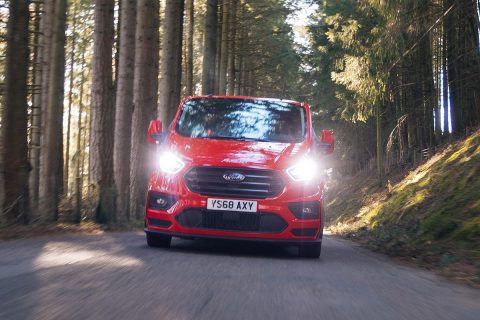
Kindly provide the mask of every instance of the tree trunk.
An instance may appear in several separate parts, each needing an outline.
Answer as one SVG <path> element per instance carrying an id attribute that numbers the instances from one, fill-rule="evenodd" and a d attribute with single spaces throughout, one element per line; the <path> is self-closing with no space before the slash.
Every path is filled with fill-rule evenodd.
<path id="1" fill-rule="evenodd" d="M 381 108 L 380 104 L 377 104 L 376 109 L 376 158 L 377 164 L 376 162 L 377 170 L 377 177 L 379 185 L 383 185 L 383 144 L 382 131 Z"/>
<path id="2" fill-rule="evenodd" d="M 43 12 L 40 24 L 40 34 L 41 32 L 40 44 L 42 60 L 41 91 L 41 107 L 40 111 L 41 115 L 40 140 L 40 152 L 39 175 L 38 194 L 37 198 L 38 203 L 38 207 L 31 207 L 37 209 L 42 218 L 47 213 L 42 211 L 43 202 L 42 195 L 48 193 L 45 189 L 47 185 L 46 181 L 47 177 L 46 170 L 46 157 L 47 153 L 45 137 L 46 139 L 46 124 L 48 112 L 49 80 L 50 76 L 51 62 L 52 41 L 55 17 L 55 1 L 46 1 L 43 5 Z M 35 174 L 35 167 L 33 174 Z"/>
<path id="3" fill-rule="evenodd" d="M 224 0 L 222 4 L 222 13 L 221 36 L 220 44 L 221 48 L 220 51 L 219 74 L 219 78 L 218 80 L 219 84 L 219 88 L 218 92 L 221 96 L 226 94 L 227 77 L 227 69 L 229 52 L 229 38 L 228 40 L 229 32 L 229 20 L 230 0 Z"/>
<path id="4" fill-rule="evenodd" d="M 228 49 L 228 78 L 227 95 L 232 96 L 234 95 L 236 79 L 235 60 L 236 33 L 237 25 L 236 17 L 237 9 L 237 0 L 231 0 L 230 11 L 231 12 L 229 21 L 230 21 Z"/>
<path id="5" fill-rule="evenodd" d="M 447 37 L 446 28 L 444 23 L 443 28 L 443 32 L 442 55 L 442 80 L 443 86 L 442 90 L 443 102 L 443 135 L 450 135 L 449 126 L 449 106 L 450 102 L 449 95 L 449 87 L 448 72 L 447 49 L 448 45 L 447 44 Z"/>
<path id="6" fill-rule="evenodd" d="M 5 93 L 3 105 L 2 124 L 3 149 L 2 149 L 5 192 L 2 212 L 7 223 L 21 222 L 27 224 L 29 211 L 28 178 L 30 166 L 28 162 L 27 126 L 28 117 L 27 92 L 29 50 L 28 46 L 29 4 L 28 0 L 10 1 L 9 16 L 7 31 L 7 48 L 5 66 Z"/>
<path id="7" fill-rule="evenodd" d="M 133 104 L 133 93 L 135 62 L 135 28 L 131 27 L 136 25 L 136 0 L 123 0 L 121 9 L 120 34 L 119 65 L 116 96 L 116 110 L 115 127 L 114 150 L 114 174 L 116 193 L 116 198 L 115 209 L 117 220 L 122 221 L 128 220 L 129 214 L 130 159 L 131 143 L 132 122 Z"/>
<path id="8" fill-rule="evenodd" d="M 41 91 L 43 87 L 42 82 L 42 51 L 41 44 L 43 40 L 41 33 L 42 16 L 40 3 L 36 3 L 36 7 L 35 30 L 36 34 L 34 44 L 33 91 L 32 101 L 31 128 L 30 153 L 30 163 L 32 169 L 30 173 L 29 182 L 30 204 L 32 208 L 38 208 L 40 168 L 40 150 L 42 118 L 41 107 Z M 32 214 L 35 213 L 33 209 Z"/>
<path id="9" fill-rule="evenodd" d="M 181 64 L 183 24 L 184 0 L 166 0 L 165 15 L 163 31 L 164 31 L 164 40 L 162 48 L 161 75 L 159 90 L 160 91 L 159 110 L 159 117 L 166 126 L 172 121 L 180 101 L 181 81 Z"/>
<path id="10" fill-rule="evenodd" d="M 81 155 L 81 159 L 80 164 L 81 162 L 80 173 L 80 183 L 79 181 L 80 189 L 80 196 L 82 197 L 84 189 L 84 181 L 87 180 L 87 191 L 90 187 L 89 181 L 90 183 L 90 169 L 89 171 L 90 163 L 90 158 L 86 152 L 87 146 L 89 146 L 89 139 L 92 125 L 91 116 L 91 112 L 86 112 L 85 115 L 84 128 L 82 136 Z M 89 78 L 89 75 L 85 77 Z M 86 173 L 86 179 L 84 178 Z"/>
<path id="11" fill-rule="evenodd" d="M 246 70 L 247 60 L 245 56 L 246 42 L 246 36 L 245 27 L 243 23 L 245 16 L 245 8 L 244 1 L 242 0 L 240 4 L 240 17 L 238 25 L 240 29 L 239 42 L 238 50 L 236 54 L 239 56 L 239 67 L 238 74 L 239 74 L 237 87 L 236 94 L 241 95 L 245 95 Z"/>
<path id="12" fill-rule="evenodd" d="M 457 31 L 458 25 L 458 13 L 459 9 L 457 0 L 446 0 L 446 7 L 449 8 L 453 5 L 456 6 L 449 15 L 446 16 L 445 20 L 445 24 L 447 40 L 448 75 L 451 99 L 451 107 L 453 127 L 453 132 L 457 135 L 463 135 L 464 131 L 462 112 L 462 104 L 460 98 L 460 90 L 458 68 L 459 51 L 458 48 L 458 35 Z"/>
<path id="13" fill-rule="evenodd" d="M 207 0 L 207 6 L 205 18 L 205 25 L 204 48 L 203 54 L 202 77 L 202 94 L 213 94 L 215 85 L 215 76 L 216 60 L 217 44 L 218 6 L 218 0 Z"/>
<path id="14" fill-rule="evenodd" d="M 194 0 L 187 0 L 188 20 L 187 46 L 186 72 L 186 95 L 189 96 L 193 95 L 193 47 L 194 25 Z"/>
<path id="15" fill-rule="evenodd" d="M 479 34 L 478 26 L 477 22 L 478 18 L 477 4 L 471 0 L 459 0 L 460 13 L 458 22 L 460 26 L 458 34 L 459 40 L 458 45 L 461 50 L 458 57 L 460 70 L 459 74 L 461 89 L 462 113 L 465 129 L 470 129 L 476 127 L 480 121 L 480 82 L 478 81 L 480 74 Z"/>
<path id="16" fill-rule="evenodd" d="M 70 161 L 70 147 L 71 125 L 71 112 L 73 101 L 73 89 L 75 76 L 74 69 L 75 59 L 75 55 L 77 36 L 76 32 L 77 22 L 77 4 L 73 2 L 74 10 L 73 8 L 72 25 L 71 47 L 70 60 L 70 77 L 69 82 L 68 105 L 67 126 L 65 159 L 64 165 L 63 188 L 64 193 L 68 196 L 69 167 Z"/>
<path id="17" fill-rule="evenodd" d="M 92 195 L 93 189 L 91 182 L 92 180 L 92 173 L 91 166 L 92 168 L 91 162 L 92 164 L 91 147 L 91 139 L 93 123 L 93 116 L 91 108 L 90 111 L 87 116 L 88 120 L 88 130 L 84 136 L 84 146 L 86 150 L 88 144 L 88 146 L 89 151 L 88 156 L 84 161 L 84 163 L 86 159 L 87 165 L 86 164 L 87 171 L 87 191 L 88 195 Z M 88 138 L 87 140 L 86 134 L 88 134 Z"/>
<path id="18" fill-rule="evenodd" d="M 92 86 L 91 99 L 92 125 L 90 151 L 91 165 L 90 169 L 92 182 L 96 189 L 95 191 L 98 198 L 96 208 L 96 220 L 101 223 L 110 223 L 114 216 L 113 168 L 112 164 L 113 160 L 114 116 L 112 66 L 112 48 L 114 44 L 114 0 L 95 0 L 95 15 L 94 38 L 92 68 Z"/>
<path id="19" fill-rule="evenodd" d="M 222 37 L 222 31 L 223 9 L 223 3 L 227 0 L 218 0 L 218 4 L 219 10 L 217 17 L 217 33 L 216 46 L 217 50 L 215 55 L 215 75 L 214 90 L 214 94 L 217 95 L 219 94 L 220 70 L 221 55 Z"/>
<path id="20" fill-rule="evenodd" d="M 432 46 L 430 37 L 427 37 L 420 42 L 418 50 L 420 54 L 419 61 L 421 61 L 421 83 L 423 91 L 423 128 L 424 146 L 431 148 L 434 146 L 434 121 L 433 116 L 434 108 L 438 103 L 436 96 L 434 81 L 433 63 Z M 421 26 L 420 34 L 422 35 L 426 33 L 431 23 L 431 21 L 424 19 Z M 419 9 L 420 12 L 428 12 L 429 6 L 426 1 Z"/>
<path id="21" fill-rule="evenodd" d="M 145 209 L 145 203 L 150 163 L 152 160 L 149 156 L 150 147 L 147 142 L 146 135 L 148 129 L 149 121 L 154 118 L 157 111 L 158 83 L 159 37 L 159 1 L 155 0 L 138 0 L 137 13 L 137 29 L 135 45 L 134 97 L 134 108 L 132 122 L 131 151 L 130 164 L 130 216 L 139 219 L 142 217 Z"/>
<path id="22" fill-rule="evenodd" d="M 117 6 L 118 18 L 113 22 L 117 22 L 115 29 L 115 45 L 114 64 L 114 68 L 113 89 L 116 93 L 118 84 L 119 70 L 120 51 L 121 41 L 121 22 L 123 18 L 122 16 L 123 12 L 122 10 L 123 2 L 129 0 L 116 0 Z M 135 24 L 131 25 L 131 27 L 135 31 Z M 116 106 L 116 100 L 114 101 L 114 105 Z M 116 95 L 113 96 L 116 99 Z"/>
<path id="23" fill-rule="evenodd" d="M 442 48 L 441 43 L 442 35 L 441 28 L 437 27 L 434 34 L 435 38 L 433 42 L 434 46 L 434 50 L 436 58 L 434 59 L 435 65 L 434 64 L 435 79 L 436 87 L 435 85 L 436 95 L 436 100 L 434 105 L 435 119 L 435 141 L 438 146 L 442 141 L 441 118 L 441 112 L 442 80 L 441 81 L 442 72 L 441 74 L 443 60 L 442 53 Z"/>
<path id="24" fill-rule="evenodd" d="M 82 192 L 82 186 L 81 167 L 83 167 L 83 151 L 81 141 L 82 135 L 85 136 L 82 129 L 82 116 L 84 105 L 83 101 L 83 97 L 85 81 L 85 48 L 82 48 L 81 65 L 81 78 L 80 82 L 79 103 L 78 121 L 77 126 L 78 129 L 76 145 L 76 151 L 75 174 L 75 208 L 74 221 L 78 224 L 81 220 L 81 214 Z"/>
<path id="25" fill-rule="evenodd" d="M 65 36 L 66 22 L 67 0 L 57 0 L 55 4 L 55 16 L 50 55 L 50 63 L 48 89 L 48 95 L 44 136 L 45 153 L 44 158 L 44 183 L 40 192 L 40 210 L 44 217 L 44 221 L 56 221 L 58 218 L 58 206 L 60 197 L 62 193 L 63 181 L 63 114 L 65 58 Z"/>

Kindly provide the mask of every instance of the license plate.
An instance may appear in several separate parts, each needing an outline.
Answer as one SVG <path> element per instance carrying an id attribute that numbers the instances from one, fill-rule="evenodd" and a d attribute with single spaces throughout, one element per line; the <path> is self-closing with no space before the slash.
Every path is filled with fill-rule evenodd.
<path id="1" fill-rule="evenodd" d="M 210 210 L 235 211 L 240 212 L 257 212 L 257 201 L 239 200 L 222 199 L 208 198 L 207 203 L 207 209 Z"/>

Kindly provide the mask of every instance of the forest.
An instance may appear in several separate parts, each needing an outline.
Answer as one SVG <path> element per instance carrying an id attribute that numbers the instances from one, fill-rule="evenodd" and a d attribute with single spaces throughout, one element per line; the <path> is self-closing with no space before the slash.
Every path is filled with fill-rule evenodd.
<path id="1" fill-rule="evenodd" d="M 1 132 L 0 225 L 93 221 L 103 224 L 124 224 L 142 220 L 151 150 L 145 138 L 149 121 L 158 117 L 167 126 L 173 118 L 179 103 L 186 96 L 212 94 L 274 97 L 305 101 L 313 107 L 315 129 L 334 129 L 338 148 L 331 165 L 337 174 L 348 175 L 370 170 L 383 186 L 392 172 L 419 164 L 447 142 L 463 138 L 480 125 L 480 93 L 479 0 L 96 0 L 0 0 L 0 104 Z M 295 14 L 309 7 L 308 18 Z"/>

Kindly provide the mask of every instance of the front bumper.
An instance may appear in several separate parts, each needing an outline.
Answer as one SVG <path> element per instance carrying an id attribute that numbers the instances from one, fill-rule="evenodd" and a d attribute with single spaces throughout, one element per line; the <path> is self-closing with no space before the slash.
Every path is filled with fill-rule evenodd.
<path id="1" fill-rule="evenodd" d="M 261 238 L 255 237 L 254 238 L 244 237 L 220 236 L 208 234 L 198 234 L 184 233 L 172 232 L 160 230 L 154 230 L 146 228 L 145 227 L 144 232 L 146 233 L 183 238 L 190 239 L 205 239 L 224 240 L 239 241 L 262 242 L 273 243 L 277 244 L 288 245 L 296 245 L 314 243 L 322 243 L 322 237 L 320 236 L 319 238 L 311 240 L 312 239 L 298 239 L 294 240 L 278 239 Z"/>
<path id="2" fill-rule="evenodd" d="M 185 223 L 181 216 L 187 211 L 194 209 L 203 210 L 202 214 L 210 214 L 206 209 L 208 197 L 193 193 L 189 193 L 178 197 L 176 202 L 172 207 L 165 211 L 146 208 L 145 232 L 150 233 L 155 233 L 179 237 L 190 238 L 207 238 L 262 241 L 275 242 L 290 244 L 299 244 L 307 242 L 320 242 L 323 232 L 323 208 L 321 204 L 322 195 L 319 191 L 308 197 L 288 197 L 284 195 L 273 199 L 251 199 L 258 202 L 258 211 L 256 215 L 263 217 L 268 217 L 276 216 L 284 222 L 282 227 L 269 229 L 268 227 L 256 231 L 246 230 L 223 230 L 220 228 L 211 228 L 204 226 L 193 227 L 189 224 Z M 300 219 L 296 217 L 289 208 L 289 204 L 294 202 L 317 202 L 320 204 L 319 209 L 319 219 Z"/>

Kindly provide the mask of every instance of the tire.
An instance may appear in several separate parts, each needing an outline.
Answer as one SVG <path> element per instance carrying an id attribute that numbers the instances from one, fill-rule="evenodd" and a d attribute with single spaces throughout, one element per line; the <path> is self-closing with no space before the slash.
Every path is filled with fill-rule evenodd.
<path id="1" fill-rule="evenodd" d="M 170 247 L 171 241 L 172 236 L 159 235 L 157 234 L 147 233 L 146 236 L 147 243 L 149 247 L 157 247 L 166 248 Z"/>
<path id="2" fill-rule="evenodd" d="M 298 251 L 299 249 L 299 255 L 300 257 L 309 258 L 313 258 L 317 259 L 320 257 L 321 251 L 321 242 L 317 243 L 300 245 Z"/>

